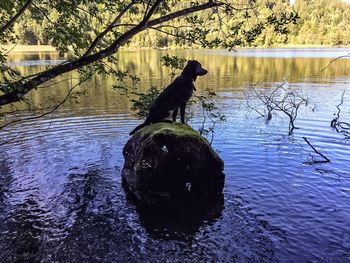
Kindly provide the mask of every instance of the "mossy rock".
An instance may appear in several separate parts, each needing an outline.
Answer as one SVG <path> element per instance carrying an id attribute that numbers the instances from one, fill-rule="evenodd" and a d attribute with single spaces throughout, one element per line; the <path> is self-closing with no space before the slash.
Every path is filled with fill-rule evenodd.
<path id="1" fill-rule="evenodd" d="M 122 172 L 123 187 L 134 197 L 138 203 L 155 208 L 164 207 L 172 208 L 177 207 L 182 208 L 186 206 L 193 206 L 200 198 L 200 203 L 214 201 L 221 196 L 224 184 L 223 162 L 207 141 L 188 125 L 177 123 L 159 123 L 147 126 L 136 132 L 133 136 L 126 144 L 123 151 L 125 162 Z"/>

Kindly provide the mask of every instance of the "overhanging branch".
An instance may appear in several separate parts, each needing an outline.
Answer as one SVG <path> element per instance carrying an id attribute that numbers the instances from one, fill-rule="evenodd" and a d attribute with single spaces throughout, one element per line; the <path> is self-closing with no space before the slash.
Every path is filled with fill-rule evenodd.
<path id="1" fill-rule="evenodd" d="M 84 54 L 83 57 L 87 56 L 92 53 L 92 52 L 94 49 L 107 33 L 111 31 L 122 17 L 135 3 L 135 1 L 131 1 L 116 17 L 108 26 L 108 27 L 99 34 L 97 35 L 95 39 Z"/>
<path id="2" fill-rule="evenodd" d="M 0 35 L 2 35 L 8 28 L 12 26 L 15 21 L 20 17 L 31 4 L 33 0 L 28 0 L 24 6 L 8 21 L 5 25 L 0 28 Z"/>
<path id="3" fill-rule="evenodd" d="M 217 6 L 221 6 L 223 4 L 211 0 L 206 3 L 201 5 L 195 6 L 174 12 L 156 19 L 147 21 L 143 20 L 137 25 L 122 35 L 108 47 L 96 53 L 86 56 L 84 56 L 76 60 L 62 64 L 41 73 L 29 80 L 23 83 L 19 82 L 15 83 L 21 87 L 18 89 L 0 96 L 0 106 L 19 101 L 23 98 L 24 95 L 41 84 L 47 82 L 47 81 L 65 73 L 72 71 L 83 66 L 85 66 L 107 57 L 117 52 L 119 48 L 133 37 L 148 28 L 174 19 L 180 17 Z"/>

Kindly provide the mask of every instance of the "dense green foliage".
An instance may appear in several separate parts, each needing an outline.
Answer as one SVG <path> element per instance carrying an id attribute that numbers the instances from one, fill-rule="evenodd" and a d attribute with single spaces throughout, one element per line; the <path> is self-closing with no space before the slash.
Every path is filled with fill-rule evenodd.
<path id="1" fill-rule="evenodd" d="M 166 45 L 171 45 L 175 43 L 181 46 L 191 46 L 205 48 L 219 48 L 232 49 L 238 46 L 255 45 L 255 41 L 263 34 L 265 30 L 270 30 L 275 34 L 282 36 L 288 33 L 288 27 L 292 24 L 296 24 L 298 16 L 284 0 L 277 0 L 279 10 L 272 3 L 267 5 L 266 0 L 206 0 L 188 1 L 166 0 L 134 0 L 126 1 L 102 0 L 77 0 L 73 1 L 61 0 L 16 0 L 11 4 L 7 0 L 0 2 L 0 14 L 5 18 L 0 25 L 0 64 L 1 68 L 0 77 L 0 106 L 23 100 L 24 96 L 30 91 L 59 76 L 76 70 L 80 73 L 82 81 L 97 73 L 114 76 L 116 81 L 114 87 L 123 87 L 127 89 L 131 82 L 136 82 L 138 78 L 119 68 L 116 55 L 121 47 L 130 45 L 145 46 L 165 46 L 162 41 L 168 41 Z M 67 60 L 59 65 L 47 66 L 45 70 L 31 76 L 22 76 L 16 68 L 12 69 L 7 62 L 8 49 L 2 47 L 3 43 L 12 46 L 21 42 L 35 44 L 50 44 L 58 50 Z M 175 42 L 170 43 L 167 38 Z M 266 7 L 260 10 L 261 5 Z"/>
<path id="2" fill-rule="evenodd" d="M 277 0 L 256 0 L 254 6 L 256 6 L 254 14 L 247 12 L 233 12 L 231 16 L 220 18 L 223 25 L 222 30 L 223 37 L 236 31 L 247 36 L 244 40 L 235 38 L 235 46 L 259 46 L 263 47 L 293 45 L 325 45 L 329 46 L 350 45 L 350 5 L 339 0 L 297 0 L 294 6 L 290 6 L 289 1 Z M 98 29 L 103 29 L 104 22 L 101 17 L 110 20 L 113 14 L 105 3 L 93 5 L 83 2 L 79 8 L 74 10 L 69 17 L 62 17 L 59 12 L 65 10 L 63 5 L 60 9 L 52 5 L 52 10 L 33 7 L 31 13 L 27 12 L 14 26 L 13 30 L 18 39 L 20 44 L 51 44 L 59 47 L 63 52 L 68 46 L 61 46 L 62 40 L 57 38 L 63 38 L 67 37 L 68 43 L 79 49 L 92 41 L 94 35 Z M 142 33 L 134 37 L 129 44 L 134 47 L 159 47 L 190 46 L 197 47 L 203 43 L 196 43 L 196 34 L 202 34 L 206 28 L 198 27 L 186 32 L 181 29 L 185 26 L 182 20 L 177 19 L 168 23 L 173 28 L 159 28 Z M 276 23 L 265 26 L 261 19 L 266 18 L 270 21 L 276 20 L 275 15 L 282 11 L 297 12 L 299 16 L 298 23 L 286 25 Z M 123 23 L 128 24 L 140 16 L 136 7 L 134 11 L 126 14 Z M 203 13 L 187 19 L 199 22 L 207 14 Z M 208 39 L 219 41 L 219 33 L 211 32 Z M 75 24 L 74 16 L 82 16 L 80 25 Z M 10 4 L 4 5 L 3 10 L 11 9 Z M 184 7 L 188 4 L 186 0 L 178 6 Z M 5 12 L 4 18 L 8 17 L 9 12 Z M 281 26 L 280 33 L 274 33 Z M 192 39 L 194 41 L 185 41 L 184 38 Z M 70 25 L 69 30 L 63 24 Z M 237 0 L 232 0 L 231 3 L 237 3 Z M 72 40 L 71 35 L 77 35 Z M 213 20 L 218 19 L 213 16 Z M 210 26 L 210 22 L 205 25 Z M 96 16 L 97 12 L 101 15 Z M 14 4 L 11 4 L 12 9 Z"/>
<path id="3" fill-rule="evenodd" d="M 330 45 L 334 46 L 343 45 L 350 45 L 350 4 L 336 0 L 328 1 L 330 0 L 298 0 L 296 2 L 295 9 L 299 12 L 300 18 L 300 24 L 294 30 L 294 32 L 290 38 L 290 42 L 293 43 L 309 45 Z"/>

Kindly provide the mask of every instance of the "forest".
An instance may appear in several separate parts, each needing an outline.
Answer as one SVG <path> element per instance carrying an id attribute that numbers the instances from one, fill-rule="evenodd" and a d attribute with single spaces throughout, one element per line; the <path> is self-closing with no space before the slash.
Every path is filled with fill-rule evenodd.
<path id="1" fill-rule="evenodd" d="M 276 34 L 273 25 L 264 26 L 261 30 L 259 36 L 252 41 L 238 41 L 234 46 L 249 47 L 277 47 L 300 46 L 350 46 L 350 4 L 337 0 L 296 0 L 295 4 L 291 5 L 288 1 L 256 0 L 258 1 L 252 1 L 256 7 L 254 15 L 247 13 L 233 14 L 228 17 L 222 17 L 223 23 L 227 24 L 223 28 L 228 35 L 232 31 L 243 31 L 260 19 L 282 11 L 289 11 L 297 14 L 297 23 L 291 23 L 287 25 L 283 32 Z M 15 24 L 13 30 L 14 34 L 18 38 L 17 43 L 27 45 L 55 45 L 52 35 L 57 31 L 52 28 L 55 25 L 69 24 L 75 21 L 64 20 L 60 20 L 56 9 L 50 10 L 46 13 L 38 6 L 33 6 L 31 12 L 26 12 L 20 20 Z M 159 28 L 142 33 L 133 38 L 128 44 L 130 47 L 200 47 L 200 45 L 183 40 L 185 36 L 181 29 L 183 26 L 179 20 L 173 20 L 170 24 L 173 28 L 165 34 L 163 29 Z M 91 37 L 94 35 L 96 28 L 102 27 L 104 21 L 101 21 L 100 17 L 106 17 L 106 20 L 113 16 L 108 10 L 108 6 L 101 4 L 90 7 L 88 2 L 81 5 L 81 13 L 75 14 L 83 17 L 81 25 L 75 25 L 76 31 L 84 30 L 85 32 L 90 31 Z M 126 25 L 134 23 L 136 10 L 132 13 L 126 14 L 123 21 Z M 98 12 L 101 16 L 94 16 Z"/>

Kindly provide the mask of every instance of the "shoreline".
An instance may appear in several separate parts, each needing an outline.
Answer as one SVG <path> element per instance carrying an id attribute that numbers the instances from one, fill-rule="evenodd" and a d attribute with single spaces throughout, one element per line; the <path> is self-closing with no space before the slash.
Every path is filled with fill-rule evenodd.
<path id="1" fill-rule="evenodd" d="M 36 52 L 40 51 L 45 52 L 57 52 L 55 48 L 53 46 L 49 45 L 11 45 L 12 46 L 8 45 L 2 47 L 4 48 L 4 49 L 11 52 L 8 53 L 15 52 Z"/>
<path id="2" fill-rule="evenodd" d="M 49 45 L 17 45 L 15 46 L 3 46 L 3 50 L 11 51 L 8 53 L 33 52 L 58 52 L 53 46 Z M 321 49 L 326 48 L 331 49 L 329 48 L 335 49 L 350 48 L 350 46 L 322 46 L 316 45 L 312 46 L 308 45 L 309 46 L 299 45 L 284 45 L 286 46 L 263 47 L 239 47 L 235 50 L 243 50 L 266 49 Z M 122 47 L 121 50 L 128 50 L 132 51 L 141 50 L 170 50 L 181 49 L 188 50 L 197 49 L 199 48 L 173 47 L 162 47 L 164 48 L 156 47 L 134 47 Z M 210 49 L 213 50 L 224 50 L 222 49 Z"/>

